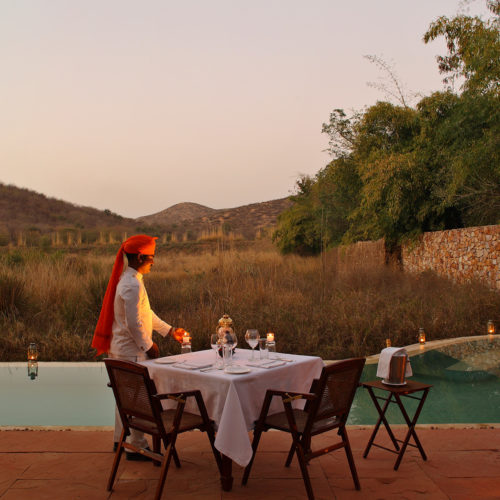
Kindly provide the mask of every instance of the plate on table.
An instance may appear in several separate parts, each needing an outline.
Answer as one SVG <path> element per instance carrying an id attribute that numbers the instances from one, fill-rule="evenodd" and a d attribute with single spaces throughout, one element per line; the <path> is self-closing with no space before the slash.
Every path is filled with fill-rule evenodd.
<path id="1" fill-rule="evenodd" d="M 224 371 L 229 374 L 241 374 L 248 373 L 251 371 L 249 367 L 237 365 L 233 365 L 225 368 Z"/>
<path id="2" fill-rule="evenodd" d="M 161 364 L 172 364 L 177 363 L 179 362 L 179 358 L 168 356 L 170 357 L 157 358 L 153 360 L 154 363 Z"/>

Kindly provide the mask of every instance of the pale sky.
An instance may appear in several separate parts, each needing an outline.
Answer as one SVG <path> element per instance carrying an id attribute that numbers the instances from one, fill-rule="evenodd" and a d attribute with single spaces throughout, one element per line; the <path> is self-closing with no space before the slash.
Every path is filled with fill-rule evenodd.
<path id="1" fill-rule="evenodd" d="M 180 202 L 194 202 L 214 208 L 227 208 L 289 196 L 300 173 L 313 175 L 328 163 L 327 138 L 320 130 L 333 108 L 361 109 L 385 98 L 382 92 L 366 85 L 384 75 L 362 56 L 374 53 L 391 64 L 409 92 L 427 93 L 444 88 L 434 56 L 447 53 L 442 40 L 425 45 L 421 38 L 431 22 L 441 15 L 454 16 L 460 8 L 471 14 L 485 14 L 485 1 L 474 1 L 464 6 L 457 0 L 143 0 L 0 0 L 0 182 L 30 189 L 80 205 L 109 210 L 130 218 L 152 214 Z"/>

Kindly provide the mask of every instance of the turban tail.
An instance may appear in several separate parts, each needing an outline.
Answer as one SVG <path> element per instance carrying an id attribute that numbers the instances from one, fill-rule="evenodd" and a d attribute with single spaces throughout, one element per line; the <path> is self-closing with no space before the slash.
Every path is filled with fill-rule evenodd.
<path id="1" fill-rule="evenodd" d="M 112 328 L 114 317 L 114 302 L 117 286 L 124 266 L 123 253 L 150 255 L 155 254 L 156 237 L 152 237 L 145 235 L 137 235 L 129 238 L 122 243 L 117 253 L 111 274 L 104 297 L 99 317 L 92 342 L 92 347 L 97 349 L 97 355 L 109 352 L 112 335 Z"/>

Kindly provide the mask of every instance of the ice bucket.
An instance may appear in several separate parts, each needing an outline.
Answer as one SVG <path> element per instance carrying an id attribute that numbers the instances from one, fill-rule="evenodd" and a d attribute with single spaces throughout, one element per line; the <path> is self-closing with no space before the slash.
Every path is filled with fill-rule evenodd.
<path id="1" fill-rule="evenodd" d="M 391 358 L 389 369 L 389 377 L 386 383 L 397 385 L 405 383 L 405 377 L 406 365 L 408 357 L 407 353 L 400 352 L 396 352 Z"/>

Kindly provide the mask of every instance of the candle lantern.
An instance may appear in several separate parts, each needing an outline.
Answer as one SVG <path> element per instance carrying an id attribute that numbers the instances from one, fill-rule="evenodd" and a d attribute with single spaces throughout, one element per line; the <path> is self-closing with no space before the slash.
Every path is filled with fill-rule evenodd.
<path id="1" fill-rule="evenodd" d="M 495 334 L 495 326 L 492 320 L 489 320 L 487 323 L 487 333 L 490 334 Z"/>
<path id="2" fill-rule="evenodd" d="M 28 375 L 31 380 L 33 380 L 37 377 L 38 373 L 38 362 L 36 361 L 28 360 L 28 365 L 27 367 L 28 371 Z"/>
<path id="3" fill-rule="evenodd" d="M 191 342 L 191 338 L 189 334 L 190 333 L 186 331 L 183 336 L 182 339 L 181 350 L 181 354 L 190 353 L 192 350 Z"/>
<path id="4" fill-rule="evenodd" d="M 36 343 L 30 343 L 29 348 L 28 346 L 27 357 L 28 361 L 37 361 L 38 359 L 38 349 Z"/>
<path id="5" fill-rule="evenodd" d="M 419 328 L 418 339 L 418 341 L 420 345 L 424 345 L 426 341 L 426 336 L 425 332 L 423 328 Z"/>
<path id="6" fill-rule="evenodd" d="M 273 353 L 277 352 L 276 351 L 276 346 L 274 333 L 268 333 L 266 337 L 266 343 L 267 349 L 270 354 L 268 355 L 273 358 Z"/>
<path id="7" fill-rule="evenodd" d="M 38 349 L 36 343 L 30 343 L 27 353 L 28 366 L 27 364 L 28 375 L 31 380 L 33 380 L 37 377 L 38 373 Z"/>

